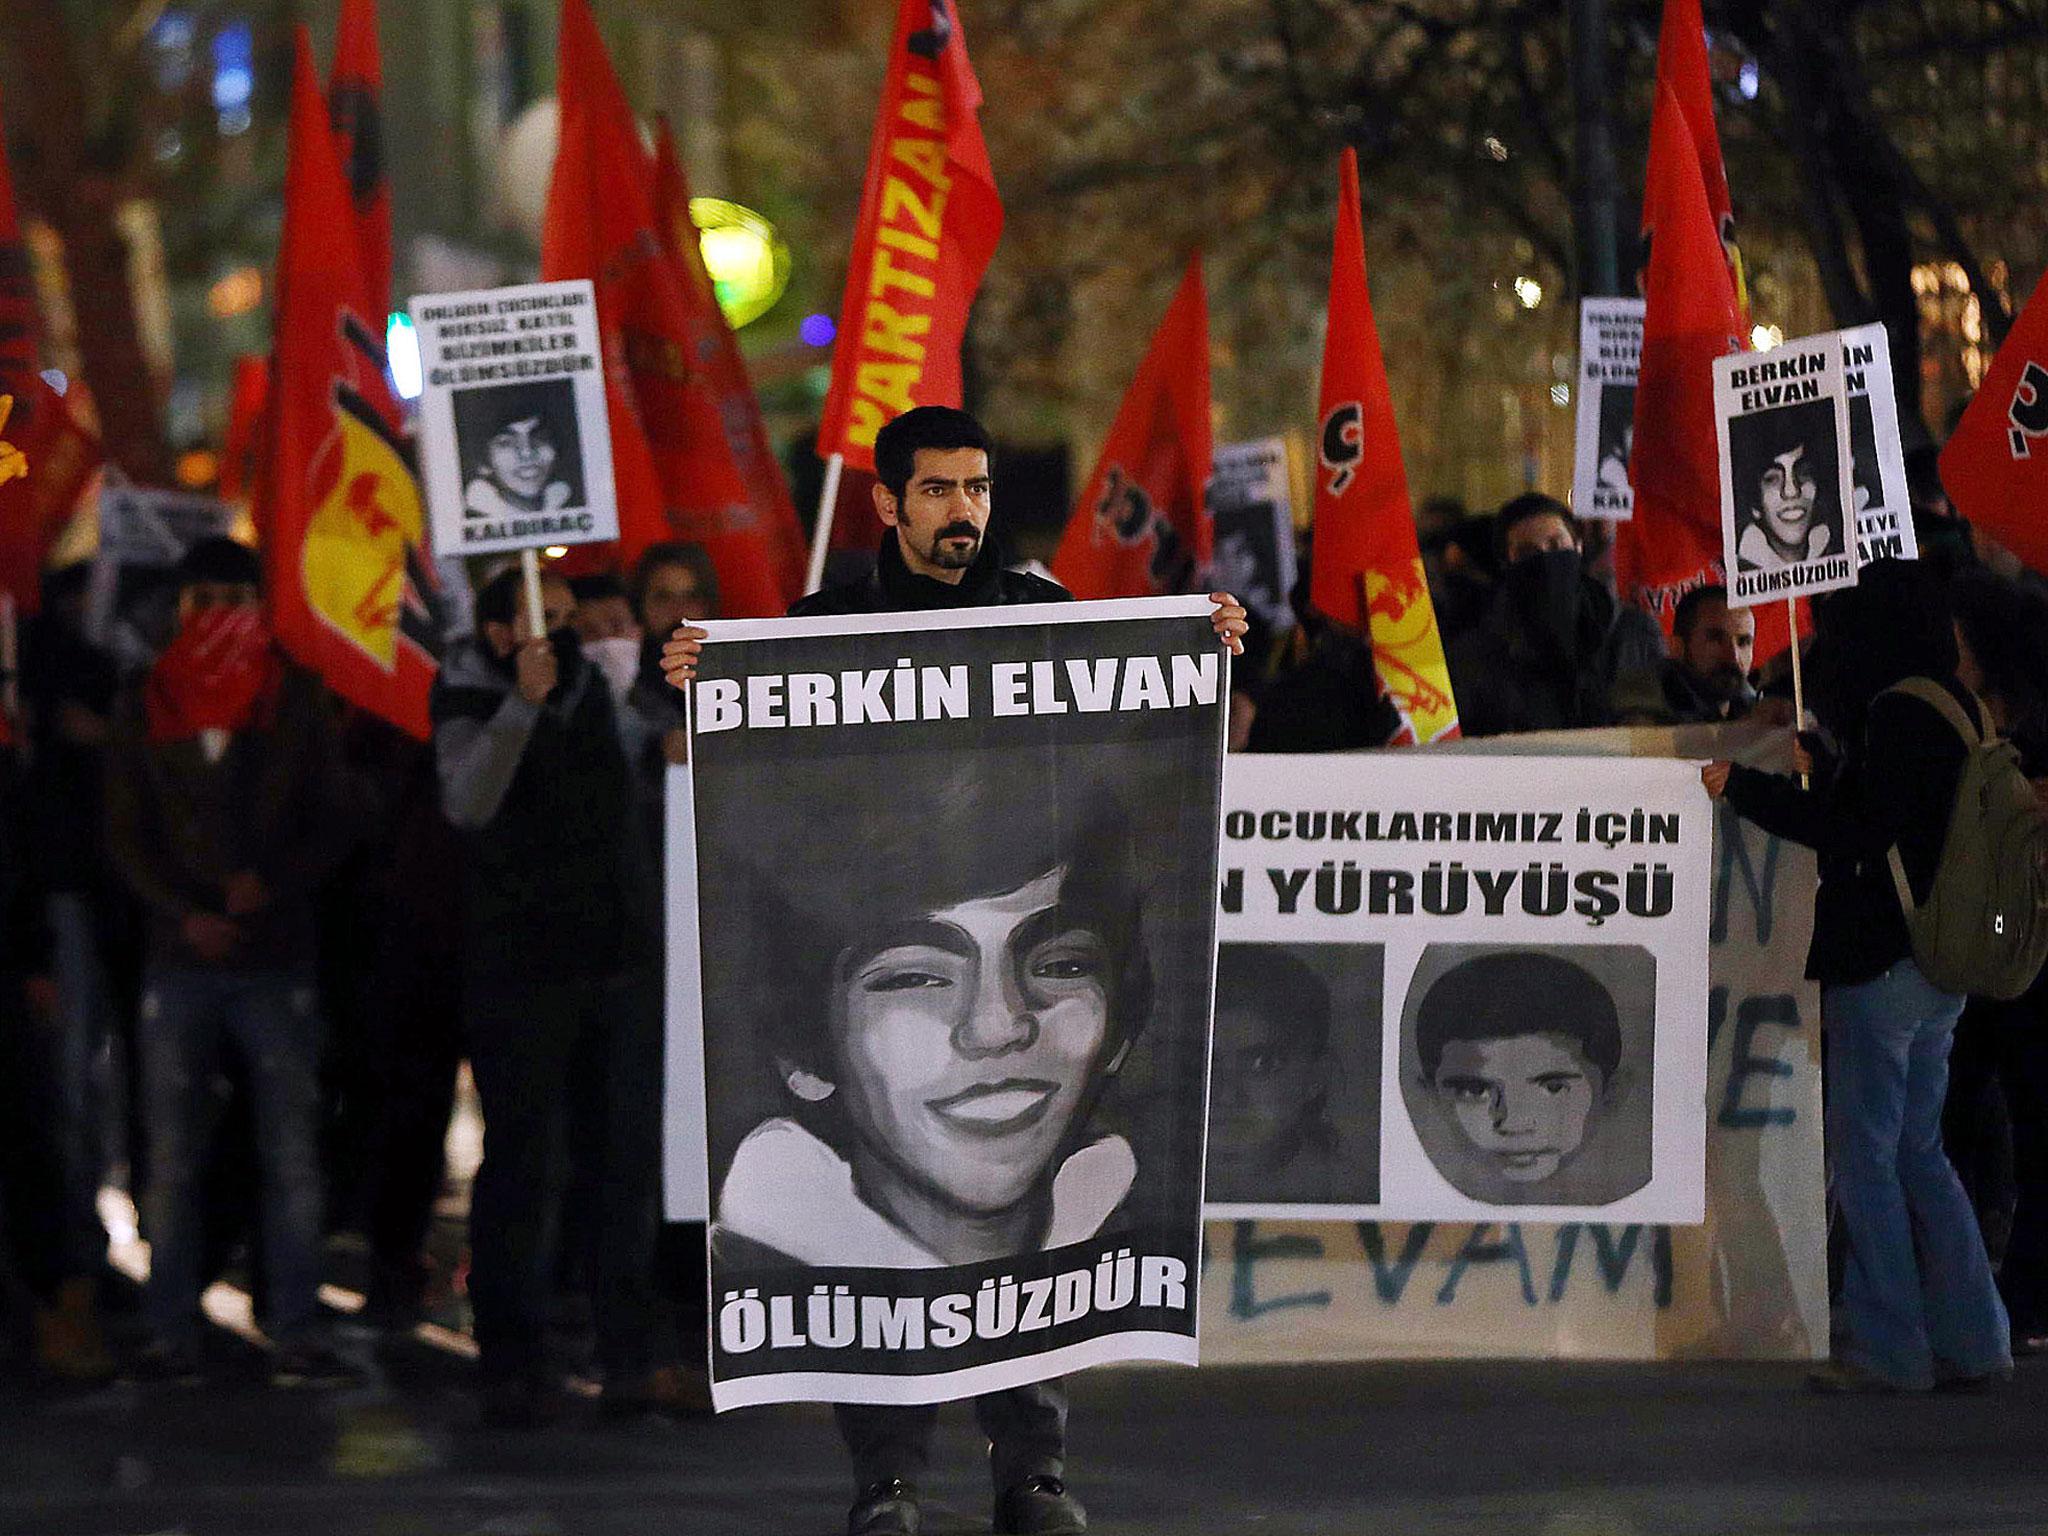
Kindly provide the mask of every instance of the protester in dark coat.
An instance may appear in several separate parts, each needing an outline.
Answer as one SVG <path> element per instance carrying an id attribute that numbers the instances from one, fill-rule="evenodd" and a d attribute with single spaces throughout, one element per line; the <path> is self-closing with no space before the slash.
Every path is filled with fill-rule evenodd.
<path id="1" fill-rule="evenodd" d="M 1728 605 L 1726 588 L 1716 585 L 1695 588 L 1680 600 L 1674 613 L 1671 653 L 1658 672 L 1662 707 L 1654 717 L 1661 722 L 1677 724 L 1731 721 L 1744 718 L 1756 707 L 1759 696 L 1752 680 L 1756 625 L 1753 610 Z"/>
<path id="2" fill-rule="evenodd" d="M 1485 620 L 1449 640 L 1448 662 L 1463 735 L 1480 736 L 1608 725 L 1616 721 L 1616 692 L 1639 695 L 1651 688 L 1666 647 L 1655 622 L 1639 610 L 1622 606 L 1606 588 L 1584 573 L 1582 530 L 1572 512 L 1553 499 L 1531 493 L 1507 503 L 1495 518 L 1504 570 Z"/>
<path id="3" fill-rule="evenodd" d="M 2010 1317 L 2015 1354 L 2048 1348 L 2048 974 L 2012 1002 L 1971 998 L 1956 1033 L 1944 1130 L 1945 1142 L 1976 1204 Z M 2000 732 L 2020 748 L 2023 770 L 2040 785 L 2048 778 L 2048 598 L 1979 566 L 1964 568 L 1951 585 L 1959 645 L 1959 678 L 1983 699 Z"/>
<path id="4" fill-rule="evenodd" d="M 1808 975 L 1822 985 L 1828 1140 L 1836 1199 L 1848 1247 L 1834 1363 L 1812 1383 L 1827 1391 L 1922 1391 L 1944 1381 L 1970 1385 L 2010 1374 L 2008 1324 L 1972 1208 L 1940 1142 L 1950 1045 L 1964 999 L 1936 989 L 1917 968 L 1887 859 L 1897 848 L 1917 899 L 1926 899 L 1938 863 L 1965 754 L 1963 738 L 1942 713 L 1920 698 L 1886 691 L 1907 678 L 1933 679 L 1966 712 L 1982 708 L 1955 676 L 1958 652 L 1940 579 L 1916 562 L 1880 561 L 1862 571 L 1858 587 L 1829 595 L 1815 616 L 1834 661 L 1814 695 L 1816 711 L 1848 751 L 1840 763 L 1816 766 L 1802 745 L 1799 766 L 1816 774 L 1811 790 L 1794 779 L 1718 762 L 1702 771 L 1708 789 L 1765 830 L 1816 849 L 1821 866 Z"/>
<path id="5" fill-rule="evenodd" d="M 610 1391 L 631 1392 L 649 1369 L 652 1246 L 657 1214 L 660 1035 L 657 910 L 654 868 L 606 681 L 580 654 L 570 623 L 575 603 L 567 583 L 551 575 L 542 582 L 545 632 L 529 627 L 518 570 L 512 567 L 477 594 L 477 638 L 454 647 L 437 678 L 431 705 L 444 812 L 463 837 L 463 1007 L 470 1059 L 485 1118 L 485 1147 L 471 1205 L 472 1287 L 486 1418 L 503 1427 L 536 1426 L 558 1409 L 541 1350 L 549 1297 L 547 1239 L 573 1080 L 588 1086 L 575 1131 L 581 1141 L 601 1148 L 600 1209 L 594 1214 L 597 1343 Z"/>
<path id="6" fill-rule="evenodd" d="M 149 1313 L 154 1339 L 144 1367 L 153 1374 L 187 1378 L 197 1373 L 203 1257 L 201 1187 L 214 1069 L 224 1042 L 231 1042 L 245 1068 L 261 1169 L 265 1330 L 278 1347 L 273 1376 L 281 1385 L 350 1375 L 320 1339 L 317 1304 L 323 1233 L 317 1123 L 322 1025 L 316 1002 L 316 891 L 345 856 L 359 829 L 359 812 L 342 760 L 330 705 L 312 676 L 283 661 L 261 619 L 258 557 L 229 539 L 212 538 L 193 545 L 179 566 L 179 631 L 118 714 L 106 782 L 108 853 L 146 913 L 146 973 L 140 1027 L 150 1174 L 146 1206 L 152 1244 Z"/>
<path id="7" fill-rule="evenodd" d="M 991 510 L 990 440 L 975 418 L 947 407 L 919 407 L 889 422 L 877 437 L 875 507 L 886 528 L 873 574 L 858 582 L 809 595 L 791 607 L 791 617 L 911 611 L 942 611 L 1063 600 L 1070 596 L 1054 582 L 1006 567 L 988 530 Z M 976 1398 L 977 1419 L 990 1440 L 997 1532 L 1080 1533 L 1087 1525 L 1082 1508 L 1064 1488 L 1067 1393 L 1055 1380 Z M 919 1481 L 927 1465 L 937 1407 L 837 1406 L 837 1419 L 854 1464 L 858 1496 L 848 1518 L 848 1536 L 915 1536 L 920 1524 Z M 664 672 L 679 688 L 693 680 L 706 631 L 686 625 L 664 646 Z M 1220 638 L 1236 650 L 1246 629 L 1246 613 L 1228 594 L 1217 594 L 1214 623 Z"/>

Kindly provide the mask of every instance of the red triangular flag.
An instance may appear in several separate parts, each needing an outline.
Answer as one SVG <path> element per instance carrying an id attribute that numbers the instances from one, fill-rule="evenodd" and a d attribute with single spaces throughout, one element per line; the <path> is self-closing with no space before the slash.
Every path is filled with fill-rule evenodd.
<path id="1" fill-rule="evenodd" d="M 297 32 L 274 357 L 272 452 L 266 498 L 270 509 L 265 550 L 273 628 L 287 650 L 343 698 L 423 738 L 431 731 L 427 707 L 440 631 L 421 495 L 402 437 L 402 413 L 387 384 L 383 310 L 363 269 L 354 202 L 322 98 L 305 29 Z"/>
<path id="2" fill-rule="evenodd" d="M 708 360 L 710 387 L 733 460 L 746 487 L 753 517 L 761 531 L 771 566 L 782 589 L 793 593 L 800 588 L 804 572 L 805 550 L 800 524 L 780 465 L 777 460 L 735 334 L 721 309 L 690 212 L 691 190 L 666 116 L 657 118 L 653 189 L 658 229 L 676 269 L 691 319 L 693 357 Z"/>
<path id="3" fill-rule="evenodd" d="M 235 359 L 231 383 L 228 425 L 223 447 L 218 492 L 224 501 L 250 501 L 253 510 L 263 503 L 261 476 L 267 453 L 267 423 L 272 385 L 272 369 L 269 357 L 246 354 Z"/>
<path id="4" fill-rule="evenodd" d="M 1004 216 L 977 118 L 982 95 L 968 58 L 957 6 L 942 0 L 900 0 L 888 71 L 875 123 L 818 447 L 820 458 L 842 453 L 850 466 L 872 471 L 875 434 L 888 420 L 920 404 L 959 406 L 962 398 L 960 348 L 973 298 L 1000 236 Z"/>
<path id="5" fill-rule="evenodd" d="M 697 349 L 689 304 L 655 212 L 652 171 L 635 122 L 585 0 L 563 0 L 559 64 L 560 142 L 548 196 L 541 272 L 545 280 L 591 279 L 596 289 L 621 531 L 616 557 L 627 564 L 657 540 L 684 539 L 703 544 L 719 573 L 723 609 L 729 616 L 779 615 L 796 593 L 781 553 L 783 534 L 760 517 L 728 442 L 714 377 L 714 360 Z M 601 556 L 605 546 L 584 545 L 575 551 L 584 561 Z"/>
<path id="6" fill-rule="evenodd" d="M 328 96 L 329 113 L 354 203 L 365 278 L 371 298 L 381 314 L 389 310 L 392 262 L 392 220 L 390 191 L 384 153 L 381 110 L 382 76 L 375 0 L 343 0 Z"/>
<path id="7" fill-rule="evenodd" d="M 1730 268 L 1739 315 L 1746 313 L 1747 299 L 1740 256 L 1735 242 L 1732 200 L 1717 131 L 1701 0 L 1665 0 L 1658 44 L 1657 80 L 1660 88 L 1668 86 L 1678 100 L 1696 152 L 1713 226 Z M 1655 228 L 1654 208 L 1647 188 L 1642 228 L 1646 244 L 1651 243 Z"/>
<path id="8" fill-rule="evenodd" d="M 1067 527 L 1052 565 L 1056 577 L 1081 600 L 1187 593 L 1208 568 L 1213 548 L 1213 524 L 1206 499 L 1212 459 L 1210 366 L 1207 309 L 1200 257 L 1191 257 L 1175 295 L 1124 398 L 1100 456 Z"/>
<path id="9" fill-rule="evenodd" d="M 1616 528 L 1616 571 L 1622 594 L 1659 617 L 1667 629 L 1676 600 L 1692 587 L 1721 581 L 1721 501 L 1712 372 L 1712 358 L 1740 349 L 1740 325 L 1732 282 L 1712 221 L 1694 144 L 1676 94 L 1664 85 L 1658 92 L 1647 172 L 1649 221 L 1656 229 L 1646 281 L 1644 334 L 1637 388 L 1631 477 L 1635 490 L 1634 517 Z"/>
<path id="10" fill-rule="evenodd" d="M 12 594 L 17 614 L 27 616 L 39 608 L 41 570 L 51 545 L 69 519 L 84 487 L 102 458 L 98 441 L 78 425 L 65 400 L 40 376 L 30 262 L 21 235 L 4 135 L 0 130 L 0 403 L 0 526 L 0 590 Z"/>
<path id="11" fill-rule="evenodd" d="M 1939 466 L 1944 486 L 1961 515 L 1993 536 L 2036 571 L 2048 571 L 2048 278 L 2043 278 L 2012 327 L 1942 453 Z"/>
<path id="12" fill-rule="evenodd" d="M 1316 486 L 1311 597 L 1316 609 L 1361 636 L 1370 634 L 1378 677 L 1406 723 L 1406 739 L 1427 742 L 1459 735 L 1458 716 L 1440 634 L 1422 565 L 1386 371 L 1367 282 L 1356 154 L 1348 147 L 1342 157 L 1319 406 L 1319 466 Z"/>

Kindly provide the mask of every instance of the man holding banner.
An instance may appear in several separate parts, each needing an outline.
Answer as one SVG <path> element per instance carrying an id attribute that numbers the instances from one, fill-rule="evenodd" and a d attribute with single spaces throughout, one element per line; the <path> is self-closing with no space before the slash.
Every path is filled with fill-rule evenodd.
<path id="1" fill-rule="evenodd" d="M 1039 1256 L 1115 1231 L 1157 1190 L 1165 1146 L 1134 1131 L 1097 1133 L 1096 1103 L 1155 1009 L 1150 993 L 1161 957 L 1147 958 L 1133 869 L 1140 826 L 1173 796 L 1117 810 L 1114 792 L 1138 787 L 1118 773 L 1064 773 L 1041 751 L 1005 751 L 1000 773 L 976 750 L 935 756 L 913 782 L 877 781 L 858 756 L 820 767 L 804 751 L 749 774 L 746 804 L 719 808 L 699 788 L 696 842 L 707 871 L 743 822 L 759 857 L 772 809 L 827 782 L 856 844 L 831 849 L 826 864 L 874 863 L 849 890 L 798 841 L 774 846 L 767 902 L 808 904 L 777 929 L 791 939 L 773 978 L 756 978 L 747 995 L 786 997 L 761 1023 L 785 1099 L 776 1113 L 747 1127 L 716 1188 L 713 1264 L 754 1277 L 790 1267 L 890 1274 L 1000 1262 L 1024 1276 Z M 947 611 L 1065 601 L 1064 588 L 1005 568 L 989 533 L 992 485 L 987 434 L 972 417 L 948 407 L 917 407 L 877 433 L 875 509 L 887 528 L 872 577 L 801 600 L 791 617 Z M 1087 1529 L 1084 1511 L 1064 1487 L 1066 1395 L 1056 1378 L 978 1393 L 975 1414 L 991 1445 L 996 1530 L 1050 1536 Z M 914 1536 L 936 1408 L 911 1384 L 835 1408 L 857 1475 L 849 1536 Z M 664 671 L 678 687 L 695 681 L 706 630 L 685 624 L 665 646 Z M 913 1035 L 943 1043 L 903 1050 L 905 1021 L 946 1012 L 956 997 L 973 1004 L 966 1019 Z M 1244 608 L 1218 593 L 1210 621 L 1233 652 L 1247 628 Z M 744 958 L 705 942 L 706 996 Z M 747 930 L 759 904 L 737 896 L 720 929 Z M 827 1007 L 789 985 L 815 973 L 832 997 Z M 1144 773 L 1133 747 L 1103 746 L 1111 764 Z M 1017 998 L 980 1002 L 996 978 L 1014 976 Z M 833 642 L 845 658 L 863 643 L 851 634 Z M 1187 991 L 1186 964 L 1160 983 Z M 910 647 L 908 635 L 884 640 L 890 656 Z M 1058 778 L 1102 780 L 1086 794 Z"/>

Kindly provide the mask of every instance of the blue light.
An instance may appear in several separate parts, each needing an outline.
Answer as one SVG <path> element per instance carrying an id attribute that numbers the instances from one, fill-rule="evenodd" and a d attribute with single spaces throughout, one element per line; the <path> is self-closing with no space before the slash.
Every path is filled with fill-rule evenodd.
<path id="1" fill-rule="evenodd" d="M 418 399 L 423 391 L 422 359 L 416 327 L 409 313 L 400 310 L 387 317 L 387 359 L 393 384 L 402 399 L 409 401 Z"/>
<path id="2" fill-rule="evenodd" d="M 1756 60 L 1746 57 L 1742 62 L 1738 76 L 1738 90 L 1743 99 L 1752 101 L 1756 99 L 1760 90 L 1760 69 Z"/>
<path id="3" fill-rule="evenodd" d="M 245 110 L 252 101 L 255 80 L 252 29 L 247 22 L 230 22 L 215 33 L 212 41 L 213 77 L 212 88 L 213 102 L 216 112 L 224 115 Z"/>
<path id="4" fill-rule="evenodd" d="M 811 347 L 822 348 L 831 345 L 836 337 L 836 324 L 830 316 L 822 313 L 814 313 L 805 317 L 800 324 L 799 334 L 802 341 Z"/>

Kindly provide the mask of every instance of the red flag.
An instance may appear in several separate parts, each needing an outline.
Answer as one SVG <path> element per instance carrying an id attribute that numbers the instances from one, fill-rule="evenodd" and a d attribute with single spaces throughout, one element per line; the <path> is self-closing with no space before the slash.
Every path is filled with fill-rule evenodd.
<path id="1" fill-rule="evenodd" d="M 0 125 L 0 392 L 23 397 L 29 392 L 29 382 L 39 370 L 36 334 L 36 311 L 30 260 L 21 234 L 11 174 L 7 161 L 4 125 Z"/>
<path id="2" fill-rule="evenodd" d="M 1191 256 L 1182 280 L 1121 405 L 1099 459 L 1065 531 L 1053 564 L 1056 577 L 1081 600 L 1186 593 L 1211 563 L 1214 527 L 1206 499 L 1212 459 L 1210 366 L 1207 309 L 1200 257 Z"/>
<path id="3" fill-rule="evenodd" d="M 30 373 L 21 394 L 0 393 L 0 590 L 13 594 L 17 612 L 27 617 L 39 609 L 41 571 L 51 547 L 69 521 L 103 457 L 100 441 L 78 424 L 66 400 L 38 375 Z"/>
<path id="4" fill-rule="evenodd" d="M 1942 482 L 1960 513 L 2004 544 L 2036 571 L 2048 570 L 2048 278 L 2043 278 L 2012 327 L 1939 459 Z"/>
<path id="5" fill-rule="evenodd" d="M 689 311 L 693 357 L 707 361 L 710 386 L 730 453 L 747 488 L 749 503 L 767 548 L 765 552 L 780 588 L 791 593 L 801 589 L 806 553 L 801 527 L 782 470 L 775 456 L 736 336 L 721 309 L 690 212 L 691 190 L 666 116 L 657 119 L 653 188 L 658 230 L 674 263 Z"/>
<path id="6" fill-rule="evenodd" d="M 352 195 L 367 291 L 381 316 L 389 310 L 392 260 L 392 232 L 390 190 L 384 156 L 381 115 L 382 74 L 375 0 L 343 0 L 328 96 L 329 115 Z"/>
<path id="7" fill-rule="evenodd" d="M 1621 591 L 1667 624 L 1678 597 L 1694 586 L 1721 582 L 1721 501 L 1711 359 L 1742 348 L 1733 283 L 1715 234 L 1696 151 L 1676 94 L 1661 85 L 1655 109 L 1647 173 L 1649 221 L 1656 229 L 1646 281 L 1646 311 L 1635 407 L 1631 476 L 1635 491 L 1634 517 L 1616 527 L 1616 565 Z"/>
<path id="8" fill-rule="evenodd" d="M 920 404 L 961 405 L 960 350 L 972 301 L 1000 236 L 1004 215 L 977 118 L 982 93 L 969 63 L 956 5 L 943 0 L 900 0 L 889 65 L 873 132 L 860 214 L 852 247 L 828 397 L 816 450 L 821 458 L 843 453 L 847 465 L 872 471 L 874 436 L 885 422 Z"/>
<path id="9" fill-rule="evenodd" d="M 226 501 L 262 501 L 260 479 L 266 452 L 267 423 L 272 385 L 272 368 L 268 357 L 247 355 L 236 358 L 232 375 L 229 422 L 223 448 L 219 481 L 219 494 Z"/>
<path id="10" fill-rule="evenodd" d="M 1657 75 L 1659 94 L 1666 85 L 1677 98 L 1696 152 L 1715 233 L 1722 246 L 1735 288 L 1738 314 L 1746 314 L 1747 296 L 1740 254 L 1735 242 L 1732 200 L 1717 132 L 1701 0 L 1665 0 L 1659 37 Z M 1651 244 L 1656 225 L 1652 194 L 1647 188 L 1642 229 L 1646 246 Z"/>
<path id="11" fill-rule="evenodd" d="M 402 414 L 386 380 L 383 309 L 364 269 L 351 190 L 323 103 L 304 27 L 297 34 L 275 342 L 266 554 L 271 620 L 281 644 L 343 698 L 423 738 L 431 732 L 427 707 L 439 638 L 438 589 L 428 560 L 422 498 L 402 434 Z"/>
<path id="12" fill-rule="evenodd" d="M 1315 501 L 1311 601 L 1320 612 L 1361 635 L 1370 634 L 1379 680 L 1405 721 L 1404 739 L 1427 742 L 1459 735 L 1458 717 L 1439 631 L 1421 560 L 1392 401 L 1367 280 L 1355 151 L 1347 148 L 1342 157 L 1319 406 L 1319 465 Z"/>
<path id="13" fill-rule="evenodd" d="M 78 425 L 65 400 L 40 375 L 30 262 L 21 235 L 4 137 L 0 131 L 0 590 L 12 593 L 18 614 L 29 615 L 40 606 L 40 573 L 50 547 L 76 507 L 76 502 L 102 457 L 98 441 Z"/>
<path id="14" fill-rule="evenodd" d="M 718 570 L 723 606 L 729 616 L 780 615 L 797 592 L 782 551 L 785 531 L 769 525 L 756 509 L 727 437 L 715 376 L 715 346 L 708 355 L 655 211 L 652 173 L 636 125 L 585 0 L 563 0 L 559 62 L 560 142 L 550 186 L 543 239 L 542 276 L 548 280 L 589 278 L 596 289 L 621 528 L 617 558 L 629 562 L 654 541 L 682 538 L 703 544 Z"/>

